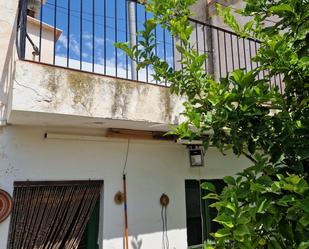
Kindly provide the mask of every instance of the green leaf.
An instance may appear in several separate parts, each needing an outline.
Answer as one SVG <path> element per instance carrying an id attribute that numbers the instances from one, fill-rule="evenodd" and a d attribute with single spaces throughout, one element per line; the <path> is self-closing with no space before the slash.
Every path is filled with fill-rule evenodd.
<path id="1" fill-rule="evenodd" d="M 228 215 L 223 213 L 223 214 L 220 215 L 216 217 L 213 221 L 217 222 L 217 223 L 221 224 L 230 228 L 233 228 L 234 226 L 231 216 Z"/>
<path id="2" fill-rule="evenodd" d="M 203 140 L 203 146 L 205 150 L 205 151 L 209 148 L 210 140 L 211 139 L 207 139 Z"/>
<path id="3" fill-rule="evenodd" d="M 291 223 L 292 222 L 287 221 L 284 219 L 282 219 L 279 223 L 279 231 L 282 235 L 284 237 L 288 240 L 293 241 L 294 239 L 294 234 L 293 229 Z"/>
<path id="4" fill-rule="evenodd" d="M 309 214 L 307 213 L 303 215 L 299 221 L 299 223 L 303 225 L 303 226 L 308 228 L 309 224 Z"/>
<path id="5" fill-rule="evenodd" d="M 259 202 L 258 206 L 257 213 L 263 213 L 268 207 L 271 201 L 272 200 L 270 200 L 266 198 L 264 199 L 263 200 Z"/>
<path id="6" fill-rule="evenodd" d="M 261 218 L 261 222 L 265 230 L 268 231 L 271 229 L 274 223 L 274 216 L 268 213 L 264 213 L 266 214 L 262 214 Z"/>
<path id="7" fill-rule="evenodd" d="M 134 54 L 133 50 L 129 47 L 129 43 L 127 42 L 128 43 L 123 43 L 117 42 L 119 43 L 114 43 L 114 46 L 122 50 L 132 59 L 133 59 L 134 55 Z"/>
<path id="8" fill-rule="evenodd" d="M 271 239 L 268 241 L 268 249 L 282 249 L 281 245 L 275 240 Z"/>
<path id="9" fill-rule="evenodd" d="M 271 178 L 269 176 L 265 175 L 261 176 L 260 178 L 258 178 L 256 182 L 265 186 L 271 186 L 273 182 Z"/>
<path id="10" fill-rule="evenodd" d="M 217 209 L 218 211 L 221 208 L 226 208 L 230 210 L 234 213 L 236 213 L 236 207 L 233 203 L 226 201 L 218 201 L 210 205 L 210 207 L 213 207 Z M 208 199 L 212 199 L 214 198 L 210 198 Z"/>
<path id="11" fill-rule="evenodd" d="M 309 213 L 309 196 L 305 198 L 302 202 L 302 208 L 305 212 Z"/>
<path id="12" fill-rule="evenodd" d="M 216 238 L 221 238 L 230 236 L 231 234 L 230 230 L 226 228 L 222 228 L 224 229 L 220 229 L 212 235 Z"/>
<path id="13" fill-rule="evenodd" d="M 227 176 L 223 178 L 224 182 L 227 184 L 235 186 L 236 184 L 236 183 L 235 179 L 231 176 Z"/>
<path id="14" fill-rule="evenodd" d="M 295 202 L 296 198 L 294 195 L 285 195 L 275 203 L 278 205 L 285 206 L 287 207 L 291 204 L 289 203 Z"/>
<path id="15" fill-rule="evenodd" d="M 309 247 L 309 241 L 305 241 L 301 242 L 297 249 L 308 249 Z"/>
<path id="16" fill-rule="evenodd" d="M 205 196 L 201 198 L 203 199 L 212 199 L 219 200 L 219 196 L 217 194 L 213 193 L 210 193 Z M 216 203 L 218 203 L 217 201 Z"/>
<path id="17" fill-rule="evenodd" d="M 254 141 L 252 140 L 254 139 L 249 139 L 248 144 L 248 148 L 249 152 L 253 155 L 254 154 L 256 149 L 256 145 Z"/>
<path id="18" fill-rule="evenodd" d="M 306 147 L 306 149 L 300 149 L 298 150 L 298 154 L 301 160 L 305 160 L 309 159 L 309 151 Z"/>
<path id="19" fill-rule="evenodd" d="M 215 187 L 212 183 L 208 182 L 204 182 L 201 184 L 201 188 L 205 190 L 207 190 L 211 192 L 216 192 L 216 188 Z"/>
<path id="20" fill-rule="evenodd" d="M 269 8 L 269 10 L 275 12 L 279 12 L 286 11 L 294 13 L 294 11 L 292 7 L 290 5 L 286 4 L 279 4 L 281 5 L 276 5 Z"/>
<path id="21" fill-rule="evenodd" d="M 237 218 L 236 222 L 238 223 L 236 224 L 245 224 L 249 223 L 251 219 L 249 215 L 247 214 L 248 215 L 243 215 Z"/>
<path id="22" fill-rule="evenodd" d="M 237 225 L 233 232 L 236 236 L 242 237 L 246 235 L 249 235 L 250 233 L 249 229 L 248 228 L 245 224 L 239 224 L 241 225 Z"/>
<path id="23" fill-rule="evenodd" d="M 250 182 L 250 190 L 256 192 L 262 192 L 266 190 L 265 186 L 262 185 L 258 183 Z"/>
<path id="24" fill-rule="evenodd" d="M 176 48 L 178 52 L 183 54 L 187 51 L 182 47 L 184 46 L 181 46 L 177 44 L 176 43 Z"/>
<path id="25" fill-rule="evenodd" d="M 204 249 L 215 249 L 215 247 L 214 246 L 210 244 L 206 244 L 204 247 Z"/>

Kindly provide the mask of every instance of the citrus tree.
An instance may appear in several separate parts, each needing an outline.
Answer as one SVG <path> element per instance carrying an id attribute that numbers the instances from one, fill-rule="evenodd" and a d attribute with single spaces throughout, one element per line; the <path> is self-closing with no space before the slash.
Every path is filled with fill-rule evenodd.
<path id="1" fill-rule="evenodd" d="M 309 84 L 309 2 L 305 0 L 247 0 L 244 9 L 238 11 L 238 14 L 252 18 L 246 25 L 239 25 L 228 8 L 218 10 L 225 22 L 241 37 L 252 37 L 262 42 L 254 61 L 260 66 L 251 70 L 236 70 L 218 81 L 206 73 L 203 66 L 207 56 L 196 52 L 190 38 L 193 29 L 188 19 L 191 14 L 189 8 L 196 0 L 151 0 L 144 1 L 147 11 L 152 13 L 153 18 L 147 20 L 144 25 L 144 29 L 140 34 L 139 44 L 132 48 L 126 43 L 117 43 L 116 46 L 126 52 L 137 64 L 138 69 L 151 65 L 154 71 L 154 78 L 159 81 L 169 82 L 172 93 L 186 96 L 187 100 L 184 104 L 186 121 L 180 124 L 173 132 L 182 138 L 201 139 L 206 150 L 210 144 L 218 148 L 223 154 L 230 149 L 238 156 L 245 156 L 252 162 L 251 166 L 234 176 L 227 176 L 223 179 L 227 185 L 220 195 L 216 194 L 214 186 L 206 182 L 201 187 L 212 192 L 205 197 L 217 201 L 211 205 L 217 209 L 218 214 L 214 221 L 220 223 L 222 227 L 212 235 L 215 243 L 205 244 L 205 248 L 293 248 L 302 249 L 309 248 L 309 187 L 308 183 L 309 135 L 309 101 L 308 96 Z M 154 29 L 158 24 L 167 29 L 177 40 L 176 50 L 181 54 L 181 70 L 175 70 L 164 61 L 157 57 L 154 51 L 155 43 Z M 280 75 L 285 86 L 283 94 L 277 87 L 269 88 L 270 77 Z M 266 18 L 275 17 L 271 25 L 264 25 Z M 269 72 L 261 80 L 257 76 L 263 71 Z M 204 135 L 210 133 L 214 135 L 208 136 Z"/>

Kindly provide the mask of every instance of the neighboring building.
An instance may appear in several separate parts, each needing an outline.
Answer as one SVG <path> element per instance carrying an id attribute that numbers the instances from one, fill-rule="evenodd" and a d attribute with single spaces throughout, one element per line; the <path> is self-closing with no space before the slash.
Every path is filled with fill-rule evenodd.
<path id="1" fill-rule="evenodd" d="M 79 248 L 97 248 L 111 249 L 125 248 L 125 218 L 121 194 L 116 195 L 118 191 L 123 192 L 123 173 L 126 173 L 129 249 L 157 249 L 168 243 L 171 249 L 184 249 L 202 242 L 202 230 L 206 234 L 213 228 L 210 219 L 214 214 L 201 199 L 199 183 L 207 179 L 213 181 L 219 189 L 223 187 L 221 178 L 226 175 L 232 175 L 251 164 L 243 157 L 238 158 L 231 154 L 224 156 L 214 148 L 210 148 L 204 159 L 204 167 L 190 167 L 189 153 L 186 147 L 162 136 L 171 126 L 180 123 L 183 97 L 171 95 L 165 83 L 155 82 L 151 75 L 151 68 L 139 72 L 137 80 L 132 80 L 130 61 L 118 50 L 113 49 L 113 41 L 128 41 L 128 13 L 125 0 L 117 1 L 83 0 L 84 5 L 79 1 L 60 0 L 30 1 L 43 6 L 28 11 L 24 1 L 13 0 L 9 1 L 0 0 L 0 8 L 0 117 L 0 188 L 14 196 L 14 214 L 0 224 L 0 249 L 34 248 L 33 244 L 45 245 L 51 242 L 53 248 L 72 248 L 81 241 Z M 220 64 L 229 63 L 227 57 L 237 65 L 243 60 L 239 51 L 237 56 L 230 50 L 224 52 L 224 45 L 236 46 L 235 34 L 204 24 L 206 20 L 206 1 L 200 1 L 194 8 L 200 10 L 197 17 L 201 22 L 192 22 L 195 26 L 194 38 L 200 52 L 209 52 L 209 59 L 205 67 L 217 77 L 228 70 Z M 165 32 L 158 30 L 158 54 L 177 67 L 176 55 L 173 49 L 174 40 Z M 159 199 L 164 192 L 170 199 L 166 209 L 162 208 Z M 143 7 L 136 6 L 136 19 L 143 17 Z M 137 30 L 141 27 L 142 20 L 137 20 Z M 63 247 L 65 243 L 73 243 L 68 247 Z M 253 42 L 245 40 L 247 46 Z"/>

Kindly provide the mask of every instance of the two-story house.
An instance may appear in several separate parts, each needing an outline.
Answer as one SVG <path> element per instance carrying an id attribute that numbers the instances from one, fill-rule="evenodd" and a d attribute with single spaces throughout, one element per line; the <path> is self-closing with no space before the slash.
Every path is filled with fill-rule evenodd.
<path id="1" fill-rule="evenodd" d="M 171 95 L 166 82 L 157 82 L 153 79 L 151 67 L 135 73 L 133 62 L 112 44 L 118 41 L 138 42 L 136 32 L 142 29 L 143 22 L 150 17 L 143 5 L 127 0 L 14 0 L 8 1 L 0 0 L 0 211 L 0 249 L 61 248 L 148 249 L 169 248 L 173 249 L 198 248 L 215 228 L 210 221 L 214 214 L 203 199 L 199 185 L 204 180 L 210 180 L 222 189 L 222 176 L 231 175 L 250 165 L 245 158 L 238 158 L 231 154 L 224 156 L 213 147 L 204 155 L 197 141 L 194 148 L 177 142 L 162 135 L 172 126 L 180 123 L 184 97 Z M 260 45 L 254 39 L 241 39 L 232 32 L 216 25 L 222 24 L 217 18 L 212 25 L 210 17 L 212 10 L 204 0 L 200 0 L 193 8 L 197 15 L 191 20 L 194 28 L 192 40 L 199 52 L 208 54 L 205 70 L 217 78 L 236 68 L 254 68 L 251 60 Z M 156 30 L 157 54 L 177 68 L 179 56 L 174 49 L 175 39 L 159 26 Z"/>

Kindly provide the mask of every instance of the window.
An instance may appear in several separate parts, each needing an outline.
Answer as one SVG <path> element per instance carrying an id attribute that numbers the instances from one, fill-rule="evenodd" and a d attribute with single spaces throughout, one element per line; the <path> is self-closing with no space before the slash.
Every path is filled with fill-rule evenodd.
<path id="1" fill-rule="evenodd" d="M 203 240 L 211 240 L 211 233 L 215 232 L 219 227 L 218 223 L 212 221 L 216 216 L 217 213 L 215 208 L 208 207 L 214 202 L 211 200 L 203 200 L 202 197 L 208 194 L 208 193 L 200 188 L 200 182 L 197 180 L 186 180 L 185 183 L 186 207 L 187 229 L 187 235 L 188 245 L 190 249 L 197 248 L 202 248 Z M 222 179 L 214 179 L 212 180 L 207 180 L 216 186 L 217 193 L 221 193 L 225 185 Z M 206 181 L 201 179 L 201 183 Z"/>
<path id="2" fill-rule="evenodd" d="M 99 209 L 99 198 L 103 185 L 103 181 L 58 181 L 36 182 L 26 181 L 28 182 L 15 182 L 13 197 L 14 206 L 11 219 L 8 245 L 8 249 L 12 249 L 21 248 L 25 249 L 40 248 L 44 249 L 51 248 L 77 248 L 82 238 L 85 238 L 86 246 L 79 249 L 97 249 L 97 232 Z"/>
<path id="3" fill-rule="evenodd" d="M 87 225 L 80 242 L 78 249 L 97 249 L 99 248 L 98 241 L 99 220 L 100 212 L 100 199 L 99 197 L 95 206 L 89 221 L 88 221 Z"/>

